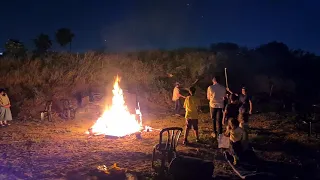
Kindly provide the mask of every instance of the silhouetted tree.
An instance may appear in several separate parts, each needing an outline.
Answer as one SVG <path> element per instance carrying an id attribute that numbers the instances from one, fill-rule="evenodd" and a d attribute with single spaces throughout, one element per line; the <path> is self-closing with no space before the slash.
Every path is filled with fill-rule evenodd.
<path id="1" fill-rule="evenodd" d="M 4 54 L 8 56 L 17 57 L 15 58 L 20 57 L 24 57 L 26 55 L 26 51 L 27 51 L 23 43 L 18 40 L 10 39 L 6 42 L 5 47 L 5 52 Z"/>
<path id="2" fill-rule="evenodd" d="M 39 54 L 43 54 L 47 52 L 52 46 L 52 42 L 49 36 L 45 34 L 43 34 L 41 33 L 37 38 L 33 40 L 34 43 L 36 47 L 36 53 Z"/>
<path id="3" fill-rule="evenodd" d="M 59 46 L 64 47 L 68 44 L 70 45 L 70 52 L 71 50 L 72 41 L 75 35 L 72 33 L 70 29 L 66 28 L 62 28 L 58 30 L 55 35 L 56 41 L 61 45 Z"/>

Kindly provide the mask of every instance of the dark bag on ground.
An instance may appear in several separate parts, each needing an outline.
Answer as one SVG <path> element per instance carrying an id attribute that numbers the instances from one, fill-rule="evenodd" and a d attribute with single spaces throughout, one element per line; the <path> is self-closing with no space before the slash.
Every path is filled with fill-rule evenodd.
<path id="1" fill-rule="evenodd" d="M 173 179 L 176 180 L 195 180 L 199 179 L 204 180 L 212 180 L 213 178 L 214 165 L 212 161 L 207 161 L 197 158 L 190 157 L 184 156 L 178 156 L 177 158 L 173 159 L 169 166 L 169 172 Z"/>

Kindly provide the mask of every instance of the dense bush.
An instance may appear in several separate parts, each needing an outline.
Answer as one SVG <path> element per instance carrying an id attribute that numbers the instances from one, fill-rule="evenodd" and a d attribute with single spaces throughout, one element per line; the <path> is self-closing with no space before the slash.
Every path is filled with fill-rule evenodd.
<path id="1" fill-rule="evenodd" d="M 80 55 L 70 54 L 54 54 L 44 59 L 24 60 L 7 59 L 5 58 L 0 61 L 1 70 L 0 71 L 0 78 L 1 86 L 9 88 L 9 93 L 14 106 L 31 109 L 35 109 L 49 99 L 69 98 L 78 92 L 84 92 L 92 89 L 102 91 L 109 91 L 116 75 L 120 75 L 122 79 L 121 86 L 130 91 L 136 91 L 138 87 L 139 95 L 153 102 L 162 105 L 168 105 L 171 101 L 171 94 L 173 85 L 176 80 L 186 85 L 190 84 L 203 72 L 206 58 L 204 54 L 197 53 L 191 54 L 173 54 L 165 52 L 149 52 L 145 55 L 133 54 L 114 54 L 104 55 L 92 53 L 88 53 Z"/>
<path id="2" fill-rule="evenodd" d="M 205 97 L 205 90 L 211 82 L 211 76 L 216 75 L 221 76 L 222 84 L 224 84 L 224 67 L 228 68 L 229 87 L 236 91 L 243 85 L 247 86 L 252 94 L 257 93 L 263 93 L 270 94 L 271 85 L 274 92 L 288 92 L 305 95 L 306 88 L 311 90 L 309 95 L 318 95 L 318 85 L 310 83 L 310 77 L 314 79 L 318 73 L 314 69 L 319 62 L 317 56 L 296 51 L 279 56 L 283 59 L 277 59 L 278 55 L 270 56 L 268 49 L 274 49 L 273 46 L 278 46 L 278 43 L 271 43 L 253 50 L 237 47 L 216 51 L 212 45 L 211 50 L 201 49 L 181 49 L 169 51 L 146 51 L 118 54 L 110 54 L 89 52 L 84 54 L 49 53 L 38 58 L 25 58 L 13 59 L 11 55 L 0 59 L 0 78 L 1 86 L 9 88 L 9 92 L 13 105 L 14 114 L 38 111 L 43 105 L 46 100 L 66 98 L 73 99 L 75 94 L 81 92 L 86 92 L 90 89 L 94 91 L 102 91 L 108 94 L 111 90 L 114 78 L 118 73 L 122 78 L 121 87 L 130 91 L 138 91 L 139 96 L 155 104 L 168 107 L 171 102 L 171 95 L 174 82 L 179 81 L 186 87 L 190 86 L 195 80 L 199 79 L 197 85 L 201 91 L 197 91 Z M 270 62 L 271 57 L 275 58 Z"/>

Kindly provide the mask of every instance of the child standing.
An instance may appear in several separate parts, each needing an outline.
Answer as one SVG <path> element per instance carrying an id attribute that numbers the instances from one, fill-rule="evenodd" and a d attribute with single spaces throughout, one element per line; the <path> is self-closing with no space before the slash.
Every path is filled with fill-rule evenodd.
<path id="1" fill-rule="evenodd" d="M 12 120 L 12 116 L 11 111 L 10 109 L 11 105 L 10 101 L 6 93 L 5 94 L 5 89 L 0 89 L 0 125 L 1 127 L 6 126 L 7 126 L 11 125 L 7 122 Z"/>
<path id="2" fill-rule="evenodd" d="M 226 136 L 230 136 L 230 152 L 232 155 L 234 159 L 234 160 L 233 164 L 236 165 L 239 160 L 239 156 L 241 155 L 242 151 L 242 142 L 241 142 L 244 135 L 244 131 L 243 129 L 239 127 L 239 122 L 238 120 L 233 118 L 229 118 L 228 123 L 228 125 L 225 134 Z"/>
<path id="3" fill-rule="evenodd" d="M 186 97 L 184 104 L 184 107 L 186 111 L 185 115 L 186 123 L 186 128 L 184 136 L 184 140 L 183 144 L 186 145 L 188 144 L 188 135 L 191 128 L 193 127 L 194 132 L 196 137 L 196 142 L 200 141 L 199 140 L 198 123 L 198 111 L 200 103 L 199 99 L 198 98 L 194 96 L 196 91 L 196 89 L 195 87 L 191 87 L 189 90 L 190 95 Z"/>

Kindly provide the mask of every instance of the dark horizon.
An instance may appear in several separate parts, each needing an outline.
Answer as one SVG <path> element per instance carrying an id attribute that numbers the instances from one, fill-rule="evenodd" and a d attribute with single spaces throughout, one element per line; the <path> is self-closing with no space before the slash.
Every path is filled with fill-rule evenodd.
<path id="1" fill-rule="evenodd" d="M 315 21 L 319 16 L 316 12 L 316 8 L 320 5 L 319 1 L 283 1 L 279 2 L 273 1 L 255 1 L 251 0 L 244 2 L 210 1 L 180 0 L 173 2 L 167 0 L 150 2 L 142 0 L 131 1 L 123 0 L 112 2 L 94 1 L 90 2 L 62 1 L 45 1 L 33 0 L 28 2 L 16 0 L 4 2 L 0 12 L 1 17 L 7 17 L 1 21 L 5 28 L 0 28 L 0 50 L 8 39 L 17 39 L 23 42 L 29 50 L 34 48 L 32 39 L 41 33 L 48 34 L 54 42 L 54 34 L 56 30 L 63 27 L 70 28 L 75 35 L 73 43 L 73 52 L 85 52 L 90 50 L 127 51 L 154 49 L 174 49 L 184 47 L 209 47 L 211 43 L 228 42 L 251 48 L 274 41 L 283 42 L 291 49 L 302 49 L 316 54 L 320 54 L 318 43 L 316 39 L 320 39 L 320 24 Z M 51 50 L 63 50 L 55 42 Z M 7 16 L 12 12 L 12 8 L 16 11 L 14 16 Z"/>

